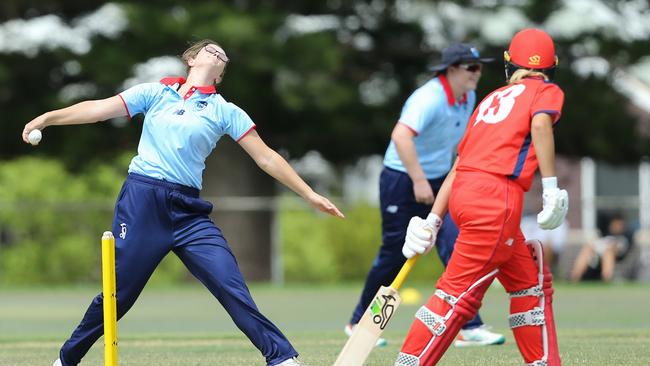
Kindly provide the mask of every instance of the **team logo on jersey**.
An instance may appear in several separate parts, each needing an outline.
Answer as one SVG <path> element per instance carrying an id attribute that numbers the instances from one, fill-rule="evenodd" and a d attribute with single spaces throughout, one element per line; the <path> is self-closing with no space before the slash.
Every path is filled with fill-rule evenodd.
<path id="1" fill-rule="evenodd" d="M 538 55 L 532 55 L 534 56 L 530 56 L 528 60 L 529 65 L 533 65 L 536 66 L 540 65 L 541 61 L 541 57 Z"/>
<path id="2" fill-rule="evenodd" d="M 206 101 L 197 101 L 193 109 L 195 111 L 200 111 L 204 109 L 208 104 Z"/>

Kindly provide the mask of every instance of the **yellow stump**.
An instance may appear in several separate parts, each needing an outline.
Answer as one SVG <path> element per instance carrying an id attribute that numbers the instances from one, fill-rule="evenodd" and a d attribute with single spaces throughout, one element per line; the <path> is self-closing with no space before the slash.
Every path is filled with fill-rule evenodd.
<path id="1" fill-rule="evenodd" d="M 105 231 L 102 237 L 102 275 L 103 297 L 104 338 L 105 366 L 117 366 L 118 362 L 117 341 L 117 325 L 116 302 L 116 286 L 115 263 L 115 240 L 111 231 Z"/>

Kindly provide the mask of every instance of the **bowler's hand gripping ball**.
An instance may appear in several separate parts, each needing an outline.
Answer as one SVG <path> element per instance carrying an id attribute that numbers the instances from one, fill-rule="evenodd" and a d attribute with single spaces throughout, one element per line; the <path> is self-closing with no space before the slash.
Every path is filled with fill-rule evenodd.
<path id="1" fill-rule="evenodd" d="M 35 129 L 31 131 L 28 136 L 28 141 L 29 141 L 31 145 L 38 145 L 42 138 L 42 134 L 40 130 L 39 129 Z"/>

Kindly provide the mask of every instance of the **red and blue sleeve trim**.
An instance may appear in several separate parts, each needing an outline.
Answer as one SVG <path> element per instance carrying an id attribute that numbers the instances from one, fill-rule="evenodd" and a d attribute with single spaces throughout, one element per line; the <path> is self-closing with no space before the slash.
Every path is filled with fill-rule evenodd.
<path id="1" fill-rule="evenodd" d="M 132 117 L 129 110 L 127 105 L 124 99 L 121 94 L 118 94 L 118 96 L 121 100 L 123 104 L 127 114 L 128 119 L 131 119 Z"/>
<path id="2" fill-rule="evenodd" d="M 400 121 L 398 121 L 398 124 L 402 125 L 406 127 L 410 130 L 417 136 L 419 135 L 419 132 L 412 127 L 405 123 Z"/>
<path id="3" fill-rule="evenodd" d="M 252 126 L 237 139 L 236 142 L 238 142 L 240 141 L 252 131 L 256 129 L 256 125 L 254 123 L 253 126 Z"/>
<path id="4" fill-rule="evenodd" d="M 534 116 L 538 114 L 543 113 L 550 115 L 553 117 L 553 123 L 555 123 L 559 120 L 560 116 L 560 112 L 556 110 L 538 110 L 533 113 L 532 116 Z"/>

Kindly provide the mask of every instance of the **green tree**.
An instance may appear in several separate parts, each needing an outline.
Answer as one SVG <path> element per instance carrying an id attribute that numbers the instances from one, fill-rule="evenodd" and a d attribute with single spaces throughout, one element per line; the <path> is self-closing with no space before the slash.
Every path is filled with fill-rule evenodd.
<path id="1" fill-rule="evenodd" d="M 6 113 L 0 136 L 0 157 L 5 159 L 32 152 L 19 138 L 22 125 L 40 112 L 70 104 L 59 97 L 59 90 L 72 83 L 92 85 L 88 98 L 108 97 L 119 91 L 123 81 L 132 75 L 132 66 L 154 57 L 181 53 L 188 40 L 210 37 L 221 43 L 232 58 L 221 91 L 225 97 L 247 110 L 258 124 L 258 130 L 275 147 L 285 148 L 295 156 L 314 148 L 335 162 L 351 161 L 359 156 L 383 151 L 404 99 L 426 76 L 427 66 L 437 59 L 442 44 L 432 44 L 421 19 L 398 16 L 405 6 L 426 5 L 427 17 L 437 16 L 442 25 L 437 36 L 445 41 L 469 41 L 481 45 L 485 54 L 496 56 L 497 62 L 486 68 L 479 92 L 480 96 L 503 82 L 499 58 L 506 44 L 492 44 L 472 17 L 453 15 L 456 8 L 465 14 L 481 12 L 487 16 L 507 10 L 520 12 L 529 26 L 546 23 L 555 12 L 567 6 L 566 2 L 554 1 L 502 5 L 498 2 L 481 5 L 474 1 L 451 2 L 395 1 L 339 1 L 317 2 L 283 1 L 238 1 L 204 2 L 155 0 L 148 2 L 117 2 L 127 13 L 128 27 L 116 37 L 94 36 L 88 53 L 76 53 L 62 47 L 49 50 L 45 48 L 30 56 L 17 52 L 0 53 L 0 103 Z M 625 107 L 630 103 L 611 87 L 612 76 L 582 77 L 576 74 L 571 64 L 582 55 L 574 50 L 587 44 L 595 45 L 594 53 L 610 61 L 612 70 L 636 62 L 650 51 L 648 40 L 619 36 L 607 24 L 556 39 L 561 62 L 556 79 L 566 92 L 567 101 L 558 135 L 558 152 L 573 156 L 588 155 L 611 161 L 634 161 L 649 153 L 649 139 L 637 131 L 637 119 Z M 110 125 L 56 128 L 47 131 L 38 152 L 61 158 L 71 167 L 79 170 L 88 155 L 110 157 L 126 149 L 135 150 L 141 125 L 137 120 L 120 128 Z M 56 14 L 71 25 L 80 16 L 100 6 L 101 2 L 59 2 L 34 0 L 27 2 L 5 1 L 0 9 L 3 18 L 31 18 L 48 13 Z M 624 15 L 630 5 L 623 1 L 602 2 L 615 14 Z M 311 20 L 312 32 L 294 25 Z M 76 73 L 69 73 L 70 61 L 79 66 Z"/>

